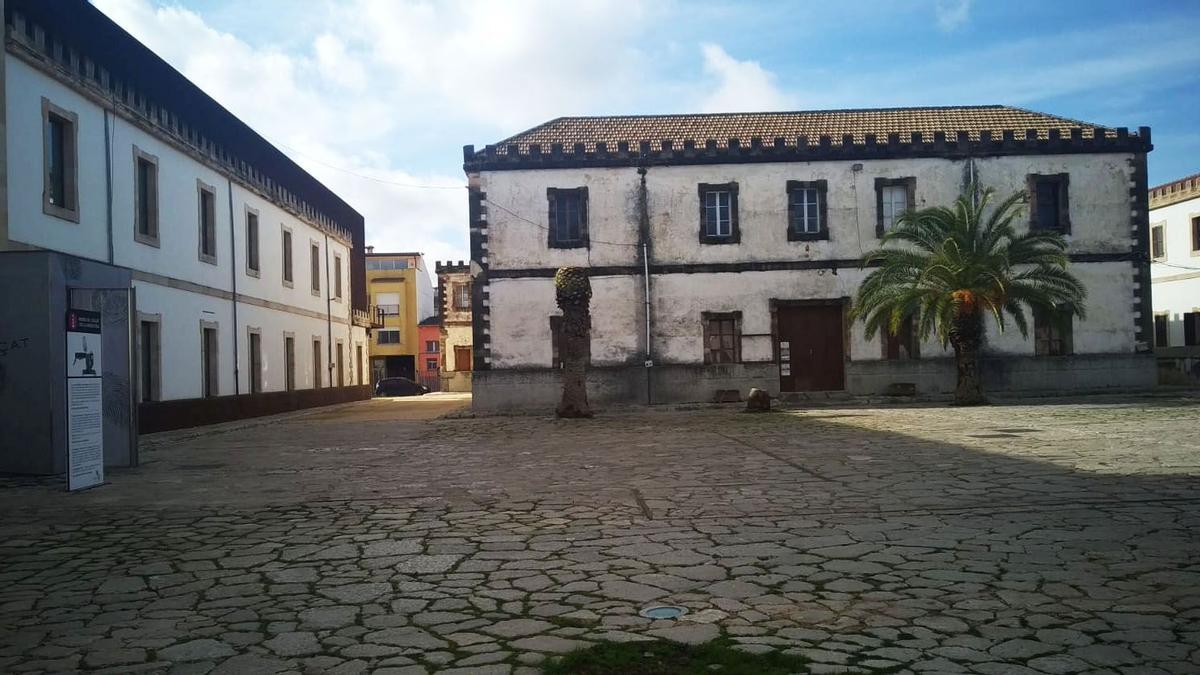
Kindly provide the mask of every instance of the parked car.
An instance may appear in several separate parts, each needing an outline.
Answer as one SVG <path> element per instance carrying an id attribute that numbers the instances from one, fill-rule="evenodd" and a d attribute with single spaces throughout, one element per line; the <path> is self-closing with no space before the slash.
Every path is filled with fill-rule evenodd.
<path id="1" fill-rule="evenodd" d="M 375 396 L 417 396 L 429 393 L 430 390 L 425 386 L 407 378 L 400 377 L 382 378 L 376 385 L 375 392 Z"/>

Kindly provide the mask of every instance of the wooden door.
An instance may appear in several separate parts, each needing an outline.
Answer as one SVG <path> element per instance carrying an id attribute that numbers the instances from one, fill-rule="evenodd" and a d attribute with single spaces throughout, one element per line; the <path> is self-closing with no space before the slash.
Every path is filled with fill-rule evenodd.
<path id="1" fill-rule="evenodd" d="M 472 371 L 472 350 L 470 346 L 454 346 L 455 361 L 454 366 L 456 371 Z"/>
<path id="2" fill-rule="evenodd" d="M 831 391 L 844 389 L 844 328 L 843 305 L 823 305 L 782 306 L 777 309 L 777 352 L 780 370 L 780 390 L 786 392 L 809 391 Z"/>

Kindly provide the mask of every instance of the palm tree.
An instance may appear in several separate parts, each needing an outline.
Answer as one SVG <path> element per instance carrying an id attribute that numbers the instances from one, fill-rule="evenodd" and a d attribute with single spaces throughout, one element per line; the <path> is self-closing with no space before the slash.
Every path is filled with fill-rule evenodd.
<path id="1" fill-rule="evenodd" d="M 990 314 L 1002 332 L 1009 316 L 1025 338 L 1030 331 L 1024 308 L 1047 311 L 1069 322 L 1071 316 L 1083 317 L 1086 289 L 1068 270 L 1067 241 L 1056 231 L 1036 230 L 1018 234 L 1012 224 L 1022 210 L 1025 192 L 1016 192 L 987 213 L 994 192 L 991 188 L 980 192 L 973 184 L 951 206 L 909 211 L 898 218 L 895 227 L 883 237 L 880 248 L 865 255 L 861 266 L 878 265 L 860 285 L 852 315 L 864 321 L 868 339 L 882 329 L 896 335 L 905 320 L 911 316 L 916 333 L 922 340 L 933 333 L 954 348 L 957 370 L 956 405 L 986 404 L 980 373 L 980 351 L 984 336 L 983 317 Z M 894 241 L 902 245 L 888 247 Z"/>

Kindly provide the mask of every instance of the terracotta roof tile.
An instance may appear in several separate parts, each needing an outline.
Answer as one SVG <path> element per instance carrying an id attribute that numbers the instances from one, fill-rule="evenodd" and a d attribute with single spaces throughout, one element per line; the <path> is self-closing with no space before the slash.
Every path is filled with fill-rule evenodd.
<path id="1" fill-rule="evenodd" d="M 865 134 L 875 134 L 879 143 L 885 143 L 889 133 L 898 133 L 906 143 L 914 132 L 921 132 L 926 142 L 930 142 L 935 132 L 943 132 L 952 140 L 960 130 L 968 132 L 972 141 L 979 140 L 979 131 L 990 130 L 997 139 L 1004 130 L 1011 130 L 1019 138 L 1024 138 L 1026 130 L 1036 130 L 1040 138 L 1047 138 L 1050 129 L 1057 129 L 1067 138 L 1072 128 L 1081 128 L 1083 138 L 1092 138 L 1096 129 L 1103 129 L 1106 137 L 1115 137 L 1115 130 L 1098 125 L 1009 106 L 974 106 L 827 110 L 777 112 L 612 116 L 560 117 L 496 143 L 498 154 L 504 154 L 509 144 L 516 144 L 523 153 L 532 144 L 540 144 L 545 153 L 552 144 L 560 143 L 569 151 L 575 143 L 584 143 L 586 151 L 593 152 L 597 142 L 605 142 L 614 152 L 618 142 L 625 141 L 635 148 L 640 141 L 650 141 L 652 150 L 660 150 L 662 140 L 670 140 L 678 146 L 689 139 L 701 147 L 711 138 L 722 148 L 727 147 L 729 138 L 738 138 L 746 146 L 753 137 L 761 138 L 764 143 L 773 143 L 775 138 L 784 138 L 786 145 L 795 146 L 798 136 L 806 136 L 808 144 L 817 145 L 823 134 L 839 145 L 844 134 L 852 135 L 856 144 L 865 144 Z"/>

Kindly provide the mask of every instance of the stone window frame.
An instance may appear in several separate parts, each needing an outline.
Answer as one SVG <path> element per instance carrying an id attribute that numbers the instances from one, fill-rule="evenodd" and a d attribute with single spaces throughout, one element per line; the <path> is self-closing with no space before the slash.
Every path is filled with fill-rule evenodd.
<path id="1" fill-rule="evenodd" d="M 295 239 L 293 229 L 285 224 L 281 224 L 281 275 L 282 285 L 287 288 L 294 288 L 294 241 Z"/>
<path id="2" fill-rule="evenodd" d="M 262 327 L 246 325 L 247 340 L 246 345 L 248 384 L 248 392 L 252 394 L 264 393 L 265 389 L 265 362 L 263 356 Z M 258 372 L 253 368 L 254 362 L 252 345 L 253 345 L 252 335 L 257 335 L 259 352 L 258 359 Z"/>
<path id="3" fill-rule="evenodd" d="M 884 218 L 884 188 L 905 186 L 906 202 L 905 214 L 915 209 L 916 201 L 915 195 L 916 179 L 915 175 L 906 177 L 891 178 L 879 177 L 875 178 L 874 183 L 876 202 L 876 238 L 882 238 L 886 233 Z M 898 215 L 893 213 L 893 228 Z"/>
<path id="4" fill-rule="evenodd" d="M 206 398 L 216 397 L 220 395 L 220 352 L 219 339 L 220 333 L 219 322 L 200 319 L 200 348 L 201 354 L 200 358 L 201 376 L 201 397 Z M 210 368 L 208 361 L 209 356 L 206 352 L 204 345 L 204 331 L 209 329 L 215 331 L 216 337 L 214 344 L 214 353 L 215 365 Z M 211 369 L 215 393 L 211 390 L 205 391 L 209 389 L 208 375 Z"/>
<path id="5" fill-rule="evenodd" d="M 894 358 L 889 357 L 889 347 L 892 341 L 898 340 L 900 336 L 891 334 L 886 325 L 880 328 L 881 359 L 887 361 L 919 360 L 921 358 L 919 328 L 917 317 L 909 315 L 901 322 L 901 331 L 907 323 L 911 336 L 911 348 L 907 356 L 898 356 Z M 898 353 L 900 345 L 896 348 Z"/>
<path id="6" fill-rule="evenodd" d="M 589 195 L 587 186 L 573 188 L 547 188 L 548 228 L 548 247 L 560 249 L 583 248 L 590 248 L 589 226 Z M 579 212 L 580 218 L 578 238 L 565 240 L 558 238 L 558 199 L 560 195 L 565 196 L 574 195 L 579 201 Z"/>
<path id="7" fill-rule="evenodd" d="M 342 256 L 336 252 L 333 255 L 333 281 L 332 279 L 333 294 L 332 301 L 341 303 L 343 299 L 343 294 L 342 271 L 343 273 Z"/>
<path id="8" fill-rule="evenodd" d="M 132 147 L 133 167 L 134 205 L 134 238 L 136 242 L 159 249 L 161 232 L 160 225 L 159 192 L 159 157 L 148 153 L 135 145 Z M 139 169 L 142 161 L 152 166 L 153 185 L 149 192 L 149 213 L 151 214 L 149 232 L 143 233 L 143 225 L 141 221 Z"/>
<path id="9" fill-rule="evenodd" d="M 790 180 L 786 182 L 787 208 L 787 215 L 786 232 L 788 241 L 817 241 L 830 239 L 828 220 L 827 195 L 828 189 L 828 181 L 824 179 L 809 181 Z M 818 202 L 818 232 L 803 232 L 796 230 L 793 226 L 796 219 L 796 207 L 792 198 L 794 192 L 811 189 L 816 190 Z"/>
<path id="10" fill-rule="evenodd" d="M 1191 242 L 1191 250 L 1190 255 L 1193 257 L 1200 257 L 1200 212 L 1193 212 L 1188 214 L 1189 233 Z"/>
<path id="11" fill-rule="evenodd" d="M 1062 306 L 1053 311 L 1054 316 L 1047 316 L 1050 311 L 1043 308 L 1034 307 L 1032 312 L 1035 356 L 1041 357 L 1070 356 L 1074 354 L 1074 315 Z M 1050 343 L 1055 341 L 1062 342 L 1062 349 L 1057 353 L 1050 349 Z M 1039 334 L 1044 331 L 1051 333 L 1047 338 Z"/>
<path id="12" fill-rule="evenodd" d="M 743 336 L 741 311 L 734 311 L 730 312 L 701 312 L 703 361 L 704 365 L 723 365 L 743 363 L 743 353 L 742 346 Z M 710 338 L 725 334 L 723 333 L 714 333 L 712 327 L 714 323 L 723 323 L 732 322 L 733 328 L 732 339 L 732 361 L 713 360 L 713 354 L 721 352 L 726 349 L 723 345 L 714 351 L 710 345 Z"/>
<path id="13" fill-rule="evenodd" d="M 699 183 L 697 188 L 698 192 L 699 226 L 698 231 L 699 243 L 709 245 L 740 244 L 740 227 L 738 210 L 739 185 L 735 180 L 725 183 Z M 731 231 L 729 235 L 707 235 L 707 221 L 706 194 L 714 192 L 729 192 L 730 225 Z"/>
<path id="14" fill-rule="evenodd" d="M 284 391 L 294 391 L 296 387 L 295 369 L 296 365 L 295 361 L 296 357 L 296 345 L 295 332 L 291 331 L 283 331 L 283 351 Z M 290 362 L 287 347 L 287 342 L 290 338 L 292 342 L 292 350 Z"/>
<path id="15" fill-rule="evenodd" d="M 1166 234 L 1167 232 L 1167 224 L 1165 220 L 1160 222 L 1152 223 L 1150 227 L 1149 248 L 1150 259 L 1154 261 L 1163 261 L 1167 259 L 1167 251 L 1168 251 Z M 1156 232 L 1159 236 L 1159 241 L 1161 249 L 1157 255 L 1155 253 L 1155 238 Z"/>
<path id="16" fill-rule="evenodd" d="M 41 97 L 43 162 L 43 177 L 42 208 L 44 214 L 78 224 L 80 220 L 79 184 L 78 177 L 79 168 L 78 151 L 79 119 L 78 114 L 55 104 L 45 97 Z M 69 133 L 63 135 L 67 141 L 64 145 L 64 191 L 69 200 L 69 206 L 54 205 L 50 199 L 50 180 L 51 148 L 48 130 L 52 116 L 57 118 L 69 128 Z"/>
<path id="17" fill-rule="evenodd" d="M 310 289 L 312 296 L 321 297 L 321 255 L 320 242 L 315 239 L 310 238 L 310 263 L 309 267 L 310 273 Z"/>
<path id="18" fill-rule="evenodd" d="M 1069 172 L 1051 174 L 1026 174 L 1026 187 L 1029 205 L 1029 231 L 1041 230 L 1058 232 L 1064 235 L 1070 235 L 1072 230 L 1070 218 L 1069 191 Z M 1052 183 L 1057 185 L 1058 195 L 1058 227 L 1053 228 L 1040 226 L 1038 222 L 1037 185 L 1041 183 Z"/>
<path id="19" fill-rule="evenodd" d="M 262 235 L 262 221 L 260 211 L 246 204 L 244 208 L 243 218 L 244 222 L 245 256 L 245 271 L 248 277 L 261 278 L 261 271 L 262 253 L 261 249 Z M 251 246 L 250 225 L 252 217 L 254 224 L 254 235 L 253 239 L 256 268 L 251 266 Z"/>
<path id="20" fill-rule="evenodd" d="M 161 385 L 162 381 L 162 313 L 148 313 L 138 311 L 137 316 L 137 339 L 138 394 L 137 402 L 156 401 L 162 401 Z M 156 325 L 156 341 L 151 358 L 154 365 L 150 385 L 150 399 L 145 399 L 141 388 L 143 379 L 142 366 L 143 360 L 141 356 L 145 347 L 143 343 L 141 325 L 145 323 L 151 323 Z"/>
<path id="21" fill-rule="evenodd" d="M 218 266 L 219 243 L 217 239 L 217 215 L 216 198 L 217 194 L 216 187 L 205 182 L 197 177 L 196 181 L 198 236 L 197 246 L 198 258 L 201 262 Z M 203 205 L 205 194 L 210 195 L 212 200 L 211 217 L 211 224 L 205 222 Z M 204 249 L 205 230 L 211 230 L 212 254 L 207 253 Z"/>

